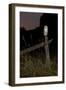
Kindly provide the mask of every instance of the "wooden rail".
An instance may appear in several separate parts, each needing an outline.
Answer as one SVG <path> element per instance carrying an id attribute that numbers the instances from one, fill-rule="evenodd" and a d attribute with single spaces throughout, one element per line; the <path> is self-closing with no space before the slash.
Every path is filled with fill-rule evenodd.
<path id="1" fill-rule="evenodd" d="M 43 42 L 41 43 L 36 45 L 26 49 L 20 52 L 20 55 L 22 55 L 28 52 L 30 52 L 35 50 L 44 46 L 46 44 Z M 48 41 L 48 45 L 49 44 L 54 40 L 52 39 Z"/>

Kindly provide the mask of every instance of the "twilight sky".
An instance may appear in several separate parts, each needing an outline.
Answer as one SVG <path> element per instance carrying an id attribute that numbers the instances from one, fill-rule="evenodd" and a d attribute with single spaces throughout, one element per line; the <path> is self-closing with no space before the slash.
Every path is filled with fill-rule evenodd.
<path id="1" fill-rule="evenodd" d="M 41 17 L 43 13 L 34 13 L 24 12 L 20 12 L 20 27 L 23 27 L 27 30 L 33 29 L 39 26 L 40 24 L 40 15 Z"/>

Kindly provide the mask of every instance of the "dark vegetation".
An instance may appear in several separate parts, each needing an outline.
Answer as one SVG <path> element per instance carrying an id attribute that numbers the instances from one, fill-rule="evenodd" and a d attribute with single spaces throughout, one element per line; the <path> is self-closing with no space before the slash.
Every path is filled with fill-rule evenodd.
<path id="1" fill-rule="evenodd" d="M 53 76 L 57 75 L 57 68 L 56 57 L 52 58 L 51 59 L 51 63 L 50 70 L 46 67 L 46 63 L 45 65 L 46 59 L 45 54 L 43 50 L 39 49 L 40 50 L 36 50 L 29 53 L 25 54 L 24 55 L 20 57 L 21 62 L 20 65 L 20 77 L 30 77 L 43 76 Z"/>

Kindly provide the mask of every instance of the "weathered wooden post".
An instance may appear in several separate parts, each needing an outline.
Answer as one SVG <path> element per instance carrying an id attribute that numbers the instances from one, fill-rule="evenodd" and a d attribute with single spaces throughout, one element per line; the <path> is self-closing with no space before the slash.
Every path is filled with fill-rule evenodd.
<path id="1" fill-rule="evenodd" d="M 49 50 L 48 39 L 48 35 L 47 37 L 48 33 L 48 26 L 46 25 L 44 26 L 44 30 L 45 42 L 45 46 L 43 47 L 45 47 L 46 59 L 46 64 L 45 64 L 48 69 L 50 69 L 50 59 Z"/>

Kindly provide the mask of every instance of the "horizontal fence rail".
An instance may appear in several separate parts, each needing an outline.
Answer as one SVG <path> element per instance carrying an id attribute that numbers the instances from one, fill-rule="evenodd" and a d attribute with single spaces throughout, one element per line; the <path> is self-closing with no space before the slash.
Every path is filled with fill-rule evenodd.
<path id="1" fill-rule="evenodd" d="M 28 52 L 30 52 L 42 47 L 46 45 L 43 41 L 42 43 L 35 45 L 29 48 L 25 49 L 19 53 L 21 54 L 19 55 L 22 55 Z M 48 41 L 48 45 L 49 44 L 54 40 L 52 39 Z"/>

